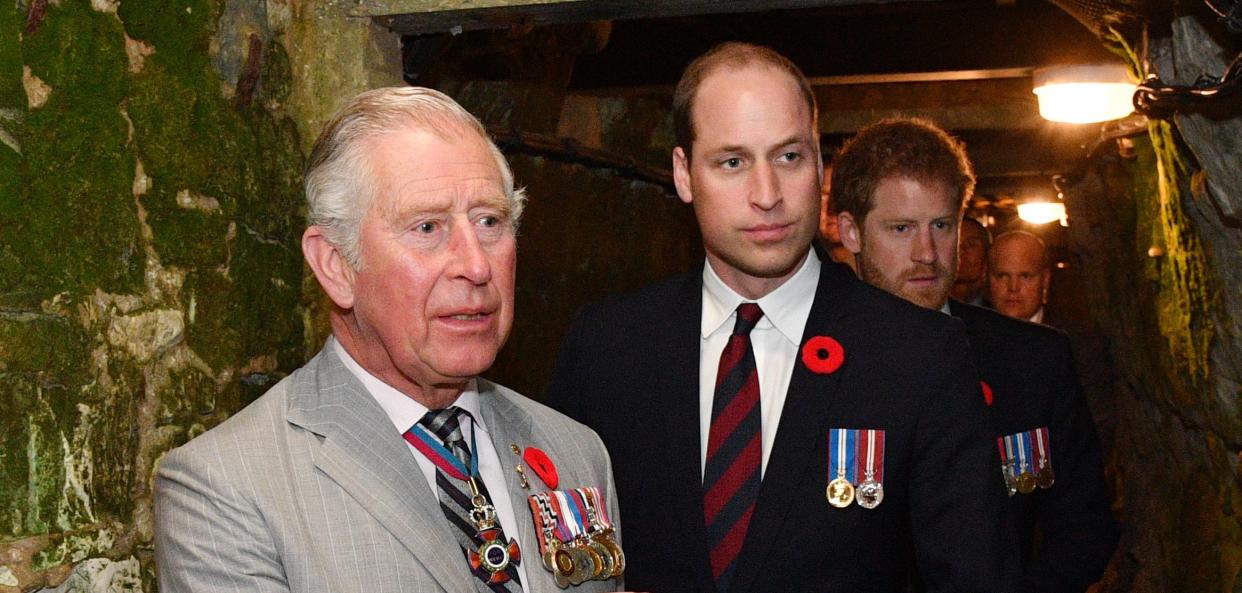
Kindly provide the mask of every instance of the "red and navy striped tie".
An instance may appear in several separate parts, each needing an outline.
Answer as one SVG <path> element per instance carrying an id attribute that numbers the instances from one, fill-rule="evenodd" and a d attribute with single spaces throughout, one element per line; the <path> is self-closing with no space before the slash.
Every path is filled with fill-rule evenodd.
<path id="1" fill-rule="evenodd" d="M 711 565 L 718 592 L 726 591 L 752 515 L 761 480 L 761 421 L 759 401 L 759 385 L 754 354 L 749 335 L 764 313 L 756 303 L 744 303 L 738 306 L 736 324 L 720 359 L 715 388 L 704 475 L 704 512 Z"/>

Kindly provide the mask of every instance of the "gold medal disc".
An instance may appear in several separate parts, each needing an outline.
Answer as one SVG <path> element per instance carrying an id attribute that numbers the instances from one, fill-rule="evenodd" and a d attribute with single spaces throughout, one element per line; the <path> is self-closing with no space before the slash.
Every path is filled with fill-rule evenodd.
<path id="1" fill-rule="evenodd" d="M 575 562 L 575 558 L 570 549 L 560 547 L 552 551 L 555 570 L 554 571 L 557 575 L 561 575 L 567 578 L 571 576 L 576 571 Z"/>
<path id="2" fill-rule="evenodd" d="M 555 550 L 552 546 L 548 546 L 543 554 L 541 558 L 544 568 L 554 573 L 557 572 L 555 561 Z"/>
<path id="3" fill-rule="evenodd" d="M 576 546 L 571 550 L 574 557 L 575 570 L 569 578 L 571 584 L 578 585 L 591 579 L 596 569 L 593 560 L 588 552 L 582 548 Z"/>
<path id="4" fill-rule="evenodd" d="M 599 541 L 592 539 L 588 543 L 589 549 L 593 550 L 594 554 L 592 558 L 598 557 L 600 561 L 599 569 L 597 573 L 593 574 L 593 579 L 600 580 L 611 578 L 613 570 L 613 557 L 609 550 Z"/>
<path id="5" fill-rule="evenodd" d="M 610 530 L 607 534 L 600 536 L 598 540 L 609 552 L 612 557 L 612 568 L 611 577 L 619 577 L 624 574 L 626 563 L 625 555 L 619 544 L 614 540 Z"/>
<path id="6" fill-rule="evenodd" d="M 826 496 L 831 505 L 838 508 L 847 508 L 854 500 L 855 492 L 854 487 L 849 481 L 841 477 L 837 477 L 828 484 L 826 491 Z"/>
<path id="7" fill-rule="evenodd" d="M 1029 472 L 1023 471 L 1017 478 L 1017 483 L 1018 491 L 1024 494 L 1030 494 L 1036 487 L 1036 479 L 1034 475 Z"/>

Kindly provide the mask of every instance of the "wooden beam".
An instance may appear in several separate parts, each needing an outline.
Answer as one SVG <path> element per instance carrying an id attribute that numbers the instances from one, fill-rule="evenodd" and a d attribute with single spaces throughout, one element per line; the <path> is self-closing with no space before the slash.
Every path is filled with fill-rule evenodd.
<path id="1" fill-rule="evenodd" d="M 351 11 L 352 16 L 373 18 L 381 25 L 399 34 L 461 33 L 465 31 L 611 20 L 623 20 L 691 16 L 709 14 L 742 13 L 787 9 L 893 3 L 908 0 L 665 0 L 658 2 L 627 0 L 360 0 L 358 7 Z M 936 0 L 915 0 L 929 3 Z"/>

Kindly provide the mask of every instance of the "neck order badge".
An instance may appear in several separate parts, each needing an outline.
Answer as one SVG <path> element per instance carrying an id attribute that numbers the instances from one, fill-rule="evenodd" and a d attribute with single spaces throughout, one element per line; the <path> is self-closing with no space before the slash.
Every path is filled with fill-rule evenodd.
<path id="1" fill-rule="evenodd" d="M 481 571 L 486 574 L 485 582 L 489 585 L 502 584 L 511 579 L 509 567 L 520 562 L 520 549 L 516 541 L 510 537 L 506 543 L 502 530 L 498 526 L 495 508 L 483 492 L 477 462 L 475 430 L 471 430 L 471 443 L 467 453 L 469 465 L 446 447 L 437 436 L 418 423 L 403 435 L 406 441 L 431 461 L 444 474 L 454 479 L 466 482 L 469 489 L 471 507 L 468 511 L 469 519 L 475 530 L 475 546 L 467 551 L 467 558 L 471 568 L 477 575 Z"/>

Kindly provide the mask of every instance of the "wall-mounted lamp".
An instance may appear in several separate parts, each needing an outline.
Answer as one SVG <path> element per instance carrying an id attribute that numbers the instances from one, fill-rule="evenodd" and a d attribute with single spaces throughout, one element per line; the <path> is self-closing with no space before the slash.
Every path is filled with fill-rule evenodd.
<path id="1" fill-rule="evenodd" d="M 1136 84 L 1130 80 L 1126 67 L 1121 64 L 1095 64 L 1058 66 L 1038 69 L 1033 72 L 1034 92 L 1038 98 L 1040 115 L 1050 121 L 1079 124 L 1103 122 L 1127 117 L 1134 109 L 1133 100 Z"/>
<path id="2" fill-rule="evenodd" d="M 1067 215 L 1064 203 L 1042 201 L 1021 203 L 1017 206 L 1019 218 L 1033 224 L 1044 224 L 1055 221 L 1061 221 L 1062 226 L 1067 226 Z"/>

